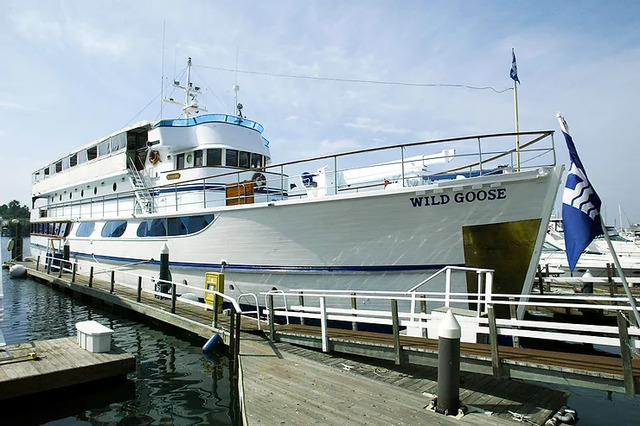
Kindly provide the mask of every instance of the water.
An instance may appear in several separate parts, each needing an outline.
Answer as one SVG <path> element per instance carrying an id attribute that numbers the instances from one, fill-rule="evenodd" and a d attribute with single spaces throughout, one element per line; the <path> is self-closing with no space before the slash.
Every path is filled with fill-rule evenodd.
<path id="1" fill-rule="evenodd" d="M 60 291 L 27 279 L 12 279 L 6 270 L 2 270 L 4 318 L 0 327 L 8 344 L 75 336 L 75 322 L 95 320 L 114 330 L 113 343 L 136 357 L 136 371 L 130 374 L 126 380 L 78 390 L 60 391 L 28 399 L 26 405 L 36 409 L 18 408 L 0 404 L 3 424 L 42 424 L 63 425 L 110 424 L 235 425 L 240 424 L 236 399 L 237 388 L 230 375 L 229 359 L 226 355 L 226 347 L 205 356 L 201 349 L 203 340 L 182 331 L 159 324 L 152 324 L 123 311 L 92 304 L 91 300 Z M 2 258 L 8 259 L 7 238 L 2 238 Z"/>

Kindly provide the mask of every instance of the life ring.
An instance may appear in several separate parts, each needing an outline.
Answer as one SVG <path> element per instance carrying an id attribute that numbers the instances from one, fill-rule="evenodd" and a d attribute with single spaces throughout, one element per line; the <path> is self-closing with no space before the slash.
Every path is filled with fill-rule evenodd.
<path id="1" fill-rule="evenodd" d="M 152 164 L 156 164 L 160 159 L 160 155 L 158 151 L 154 150 L 150 152 L 149 156 L 149 160 Z"/>
<path id="2" fill-rule="evenodd" d="M 254 186 L 257 188 L 261 188 L 266 186 L 266 177 L 261 173 L 258 172 L 253 175 L 252 180 L 254 182 Z"/>

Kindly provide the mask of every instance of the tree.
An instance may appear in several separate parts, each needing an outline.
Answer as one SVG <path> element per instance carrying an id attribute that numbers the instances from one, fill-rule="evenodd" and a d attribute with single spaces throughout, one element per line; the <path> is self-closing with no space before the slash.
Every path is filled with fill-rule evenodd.
<path id="1" fill-rule="evenodd" d="M 4 204 L 0 206 L 0 218 L 8 221 L 14 219 L 29 219 L 30 215 L 29 208 L 25 205 L 21 206 L 18 200 L 12 200 L 8 205 Z"/>

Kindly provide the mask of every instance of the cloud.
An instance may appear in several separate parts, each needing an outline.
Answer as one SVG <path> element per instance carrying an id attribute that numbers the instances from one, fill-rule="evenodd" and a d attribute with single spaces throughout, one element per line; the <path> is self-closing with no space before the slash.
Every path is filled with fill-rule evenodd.
<path id="1" fill-rule="evenodd" d="M 409 134 L 412 132 L 407 129 L 388 125 L 383 121 L 376 120 L 369 118 L 361 117 L 357 117 L 354 122 L 346 122 L 343 126 L 358 129 L 362 129 L 370 131 L 375 133 L 382 132 L 380 133 L 401 134 Z"/>

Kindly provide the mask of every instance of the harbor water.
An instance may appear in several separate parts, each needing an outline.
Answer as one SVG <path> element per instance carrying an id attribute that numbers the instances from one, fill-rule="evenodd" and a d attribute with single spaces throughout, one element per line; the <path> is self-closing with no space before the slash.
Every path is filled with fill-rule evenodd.
<path id="1" fill-rule="evenodd" d="M 91 300 L 73 295 L 30 280 L 12 278 L 4 268 L 2 274 L 4 316 L 0 326 L 7 344 L 12 344 L 72 336 L 76 335 L 75 324 L 80 321 L 94 320 L 114 330 L 113 343 L 136 357 L 136 371 L 128 376 L 127 380 L 67 391 L 49 393 L 29 399 L 29 405 L 36 409 L 19 409 L 2 403 L 2 425 L 47 424 L 63 425 L 112 424 L 232 425 L 239 424 L 236 393 L 237 388 L 230 375 L 229 361 L 224 347 L 206 356 L 202 351 L 202 339 L 159 323 L 151 323 L 121 310 L 93 304 Z M 8 260 L 9 254 L 6 250 L 8 239 L 2 238 L 2 261 Z M 28 251 L 28 238 L 24 249 Z"/>
<path id="2" fill-rule="evenodd" d="M 128 376 L 128 380 L 79 391 L 60 392 L 32 399 L 38 410 L 14 410 L 1 403 L 3 424 L 50 424 L 54 425 L 119 424 L 226 425 L 240 424 L 237 402 L 237 386 L 230 377 L 229 361 L 224 347 L 211 354 L 204 355 L 201 349 L 204 342 L 199 338 L 159 323 L 151 323 L 143 318 L 94 303 L 90 300 L 26 279 L 11 278 L 6 270 L 2 270 L 4 318 L 0 323 L 0 327 L 8 344 L 75 336 L 75 322 L 94 319 L 114 330 L 113 340 L 115 345 L 136 356 L 136 371 Z M 578 425 L 636 425 L 640 416 L 640 397 L 628 398 L 621 394 L 575 387 L 552 386 L 572 392 L 567 405 L 579 412 Z M 8 260 L 7 238 L 2 238 L 2 260 Z M 28 251 L 28 238 L 24 248 Z"/>

